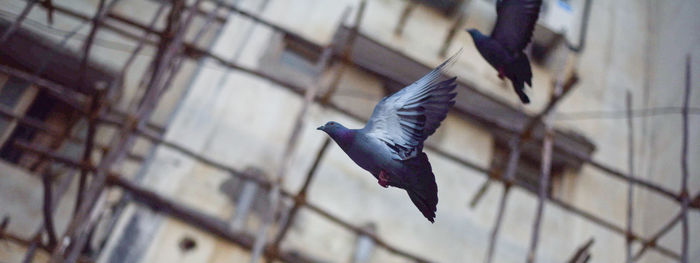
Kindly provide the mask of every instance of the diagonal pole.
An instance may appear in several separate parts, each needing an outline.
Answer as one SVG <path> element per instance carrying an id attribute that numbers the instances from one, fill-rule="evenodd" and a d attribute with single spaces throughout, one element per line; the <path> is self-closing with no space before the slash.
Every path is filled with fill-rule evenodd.
<path id="1" fill-rule="evenodd" d="M 688 253 L 689 233 L 688 216 L 689 198 L 687 182 L 689 174 L 688 163 L 688 140 L 689 128 L 688 111 L 691 88 L 691 57 L 689 54 L 686 60 L 685 83 L 685 88 L 683 106 L 682 142 L 681 161 L 682 176 L 681 189 L 681 200 L 682 206 L 681 210 L 682 218 L 682 236 L 681 259 L 682 263 L 689 263 Z"/>
<path id="2" fill-rule="evenodd" d="M 552 106 L 549 111 L 542 114 L 542 121 L 545 133 L 543 141 L 542 152 L 541 171 L 539 180 L 538 199 L 538 205 L 536 209 L 536 216 L 534 221 L 530 244 L 526 262 L 530 263 L 535 262 L 537 246 L 539 238 L 542 218 L 543 217 L 545 202 L 548 196 L 549 184 L 551 176 L 551 166 L 554 141 L 554 131 L 550 119 L 555 107 Z M 563 85 L 567 71 L 569 56 L 566 60 L 558 78 L 552 91 L 550 101 L 554 101 L 556 98 L 561 96 L 565 88 Z"/>
<path id="3" fill-rule="evenodd" d="M 633 223 L 633 196 L 634 186 L 631 180 L 628 182 L 627 207 L 626 250 L 626 262 L 629 263 L 633 262 L 631 249 L 634 238 L 630 233 L 632 233 Z M 628 162 L 629 176 L 631 177 L 635 175 L 634 166 L 634 135 L 632 113 L 632 94 L 628 91 L 626 95 L 627 120 L 628 128 Z"/>
<path id="4" fill-rule="evenodd" d="M 510 143 L 510 152 L 505 174 L 503 180 L 504 186 L 504 190 L 499 203 L 498 212 L 494 226 L 491 233 L 490 240 L 485 259 L 486 263 L 492 262 L 500 228 L 507 203 L 507 198 L 511 187 L 515 182 L 515 178 L 521 149 L 524 143 L 533 137 L 533 131 L 537 124 L 547 117 L 556 107 L 562 98 L 563 98 L 572 90 L 578 79 L 574 72 L 565 82 L 561 77 L 557 81 L 554 92 L 549 102 L 542 111 L 529 120 L 522 132 L 519 136 L 513 138 Z M 567 73 L 566 67 L 569 63 L 569 57 L 567 57 L 567 62 L 561 76 Z"/>
<path id="5" fill-rule="evenodd" d="M 22 22 L 26 17 L 38 1 L 39 0 L 29 0 L 26 4 L 24 9 L 22 11 L 17 19 L 3 32 L 2 36 L 0 36 L 0 46 L 2 46 L 21 25 Z"/>
<path id="6" fill-rule="evenodd" d="M 50 262 L 64 262 L 63 256 L 67 256 L 66 262 L 75 262 L 87 238 L 90 227 L 95 224 L 95 209 L 98 203 L 104 203 L 103 192 L 109 168 L 125 155 L 125 151 L 134 141 L 135 137 L 133 132 L 143 127 L 154 109 L 160 94 L 160 88 L 154 88 L 148 90 L 143 102 L 127 124 L 121 128 L 121 134 L 112 140 L 113 150 L 102 159 L 94 175 L 94 179 L 84 196 L 85 201 L 81 206 L 73 219 L 70 223 L 63 238 L 54 250 Z M 182 45 L 185 30 L 177 26 L 177 32 L 174 39 L 165 45 L 165 49 L 161 56 L 156 57 L 158 62 L 149 86 L 159 86 L 162 82 L 165 67 L 171 63 L 172 57 L 176 56 Z M 188 16 L 182 27 L 187 28 L 194 16 L 194 9 L 202 0 L 198 0 L 190 9 Z M 63 251 L 70 244 L 70 251 Z"/>
<path id="7" fill-rule="evenodd" d="M 289 138 L 282 157 L 282 166 L 277 170 L 277 175 L 273 182 L 272 188 L 270 192 L 269 206 L 264 217 L 264 222 L 258 231 L 252 251 L 251 263 L 255 263 L 259 262 L 266 245 L 266 241 L 269 229 L 274 222 L 275 215 L 278 209 L 281 197 L 280 191 L 286 175 L 292 164 L 292 155 L 296 148 L 306 116 L 309 108 L 315 99 L 317 94 L 320 89 L 320 82 L 323 71 L 326 67 L 332 56 L 332 47 L 330 46 L 325 48 L 317 68 L 317 74 L 315 82 L 306 90 L 304 97 L 304 102 L 301 109 L 296 118 L 295 125 Z"/>

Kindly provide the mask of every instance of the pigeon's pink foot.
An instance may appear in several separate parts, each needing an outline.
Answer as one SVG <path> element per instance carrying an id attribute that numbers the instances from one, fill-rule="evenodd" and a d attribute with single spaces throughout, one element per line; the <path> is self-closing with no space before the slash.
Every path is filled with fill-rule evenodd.
<path id="1" fill-rule="evenodd" d="M 505 75 L 504 74 L 503 68 L 499 68 L 498 71 L 498 78 L 502 80 L 503 80 Z"/>
<path id="2" fill-rule="evenodd" d="M 388 177 L 386 173 L 382 170 L 379 174 L 378 177 L 378 181 L 379 185 L 385 188 L 388 188 Z"/>

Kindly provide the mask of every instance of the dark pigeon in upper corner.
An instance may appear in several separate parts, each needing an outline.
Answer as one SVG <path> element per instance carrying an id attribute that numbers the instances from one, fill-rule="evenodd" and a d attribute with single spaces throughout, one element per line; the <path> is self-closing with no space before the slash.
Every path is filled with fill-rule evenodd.
<path id="1" fill-rule="evenodd" d="M 497 20 L 490 37 L 482 34 L 481 32 L 475 29 L 471 29 L 467 30 L 472 37 L 479 52 L 487 61 L 491 65 L 499 72 L 499 78 L 507 77 L 513 83 L 514 89 L 523 103 L 530 103 L 529 98 L 524 92 L 524 83 L 531 87 L 532 74 L 529 61 L 523 50 L 530 42 L 534 27 L 539 15 L 542 0 L 498 0 L 496 4 L 497 14 Z"/>
<path id="2" fill-rule="evenodd" d="M 435 178 L 427 156 L 423 151 L 423 141 L 435 132 L 451 106 L 455 104 L 456 90 L 456 77 L 440 81 L 443 70 L 456 59 L 457 53 L 417 81 L 392 95 L 384 98 L 378 103 L 365 127 L 361 129 L 349 129 L 336 122 L 331 121 L 318 128 L 329 135 L 357 165 L 371 173 L 382 187 L 392 186 L 405 189 L 411 200 L 430 222 L 434 222 L 436 207 L 438 200 Z"/>

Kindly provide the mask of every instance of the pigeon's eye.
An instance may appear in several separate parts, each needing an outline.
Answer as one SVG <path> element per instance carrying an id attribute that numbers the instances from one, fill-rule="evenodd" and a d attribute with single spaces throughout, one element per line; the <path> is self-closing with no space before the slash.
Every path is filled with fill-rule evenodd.
<path id="1" fill-rule="evenodd" d="M 335 124 L 333 123 L 328 124 L 331 125 L 331 126 Z"/>

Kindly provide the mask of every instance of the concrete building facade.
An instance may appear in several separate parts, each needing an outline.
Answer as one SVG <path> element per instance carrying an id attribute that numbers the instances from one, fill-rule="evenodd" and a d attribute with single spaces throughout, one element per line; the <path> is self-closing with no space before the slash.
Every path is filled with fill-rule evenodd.
<path id="1" fill-rule="evenodd" d="M 694 198 L 700 189 L 697 169 L 700 156 L 700 122 L 698 117 L 700 57 L 700 2 L 691 0 L 657 1 L 545 0 L 547 6 L 530 51 L 533 56 L 533 88 L 528 91 L 533 104 L 522 106 L 508 83 L 498 79 L 497 73 L 480 57 L 464 28 L 474 27 L 488 33 L 496 16 L 492 0 L 462 1 L 450 15 L 443 14 L 438 4 L 395 0 L 368 0 L 361 16 L 357 16 L 360 0 L 234 0 L 226 2 L 279 28 L 273 28 L 216 5 L 216 1 L 203 1 L 202 10 L 186 33 L 185 41 L 229 62 L 264 73 L 297 86 L 300 90 L 226 66 L 210 56 L 191 56 L 183 60 L 180 70 L 149 121 L 165 140 L 229 167 L 271 180 L 283 165 L 283 153 L 304 101 L 302 91 L 319 84 L 323 95 L 336 86 L 327 104 L 316 102 L 309 107 L 282 189 L 298 192 L 327 136 L 314 128 L 332 119 L 352 128 L 361 128 L 373 107 L 380 99 L 403 87 L 461 49 L 457 63 L 447 71 L 460 79 L 458 103 L 426 145 L 440 191 L 436 222 L 432 225 L 423 218 L 401 189 L 384 189 L 332 142 L 321 158 L 306 197 L 309 202 L 355 226 L 370 230 L 389 244 L 435 262 L 477 262 L 485 259 L 504 186 L 494 179 L 477 202 L 470 205 L 490 176 L 464 162 L 492 171 L 505 168 L 510 134 L 497 127 L 520 128 L 547 105 L 555 82 L 568 66 L 580 79 L 549 119 L 556 130 L 553 170 L 548 197 L 598 217 L 621 229 L 626 229 L 628 182 L 607 174 L 587 162 L 573 157 L 572 151 L 628 174 L 628 133 L 624 95 L 632 93 L 635 176 L 680 194 L 681 173 L 681 131 L 686 57 L 692 57 L 688 155 L 690 197 Z M 149 190 L 229 224 L 233 230 L 254 236 L 268 208 L 269 190 L 181 152 L 140 138 L 131 150 L 131 156 L 112 169 Z M 250 262 L 249 250 L 148 208 L 116 190 L 110 192 L 93 244 L 93 259 L 99 262 Z M 304 207 L 299 210 L 280 248 L 320 262 L 403 262 L 410 261 Z M 578 248 L 592 238 L 592 262 L 624 262 L 626 236 L 549 201 L 545 205 L 536 262 L 568 261 Z M 511 188 L 494 255 L 494 262 L 521 262 L 526 259 L 536 211 L 541 142 L 538 138 L 525 147 L 515 187 Z M 89 62 L 109 76 L 119 76 L 111 104 L 113 116 L 128 112 L 143 93 L 138 82 L 158 49 L 146 44 L 127 72 L 120 72 L 139 42 L 107 29 L 99 30 Z M 0 216 L 10 216 L 7 231 L 28 239 L 41 221 L 41 178 L 32 175 L 31 164 L 39 162 L 26 154 L 0 160 Z M 632 231 L 639 237 L 649 239 L 681 210 L 678 202 L 646 188 L 634 186 Z M 56 10 L 52 26 L 46 25 L 47 8 L 36 6 L 20 29 L 56 45 L 75 27 L 78 33 L 62 48 L 78 54 L 89 31 L 84 21 Z M 117 23 L 119 16 L 146 25 L 157 15 L 156 30 L 164 30 L 168 5 L 158 1 L 124 0 L 112 4 L 108 22 L 140 37 L 144 30 Z M 668 252 L 649 249 L 638 262 L 674 262 L 681 253 L 682 232 L 680 222 L 656 243 Z M 78 183 L 74 177 L 56 209 L 57 231 L 62 232 L 70 219 Z M 688 212 L 690 262 L 700 260 L 700 216 L 696 207 Z M 54 4 L 91 18 L 98 6 L 97 0 L 73 0 Z M 2 20 L 12 21 L 24 9 L 25 1 L 1 0 Z M 16 244 L 0 250 L 1 261 L 20 262 L 27 248 Z M 341 63 L 346 41 L 350 36 L 357 17 L 361 18 L 349 57 L 353 63 Z M 55 150 L 79 159 L 81 152 L 79 143 L 66 142 L 55 146 Z M 330 45 L 336 55 L 328 67 L 319 71 L 316 67 L 324 48 Z M 67 131 L 85 139 L 86 121 L 77 117 Z M 117 129 L 106 125 L 98 130 L 98 144 L 106 145 Z M 42 136 L 22 137 L 12 128 L 6 140 L 27 140 L 41 145 Z M 278 217 L 283 222 L 294 202 L 283 199 Z M 44 95 L 30 86 L 21 93 L 31 102 Z M 58 128 L 69 118 L 48 116 L 41 120 Z M 441 56 L 450 29 L 456 22 L 458 30 Z M 35 102 L 27 106 L 13 102 L 16 112 L 29 113 Z M 395 32 L 403 14 L 408 13 L 401 35 Z M 5 88 L 14 78 L 5 73 L 0 79 Z M 211 23 L 206 21 L 209 10 L 218 10 Z M 35 259 L 45 261 L 47 255 L 39 253 Z M 582 49 L 574 53 L 566 45 Z M 270 238 L 280 229 L 275 224 Z M 642 247 L 634 242 L 633 253 Z M 95 150 L 95 160 L 104 154 Z M 14 51 L 2 47 L 5 55 Z"/>

